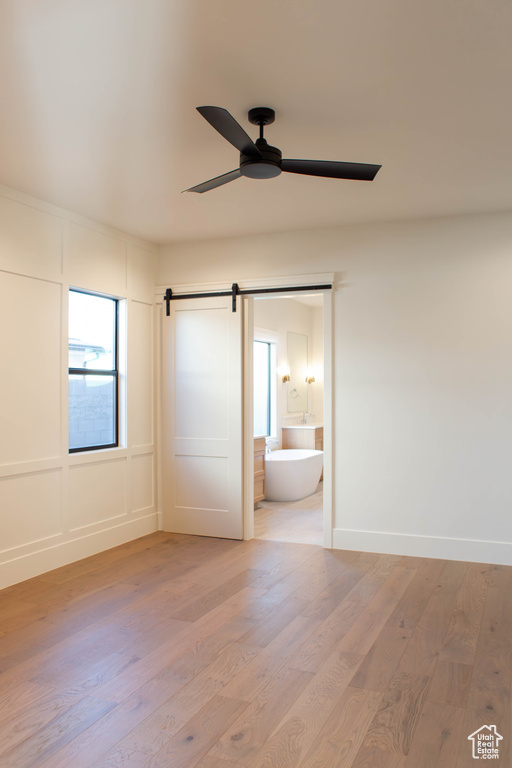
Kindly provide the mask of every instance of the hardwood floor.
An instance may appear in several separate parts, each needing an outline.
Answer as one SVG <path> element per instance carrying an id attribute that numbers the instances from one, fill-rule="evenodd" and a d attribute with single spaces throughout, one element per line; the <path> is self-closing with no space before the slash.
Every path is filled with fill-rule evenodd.
<path id="1" fill-rule="evenodd" d="M 467 768 L 474 765 L 469 735 L 484 725 L 494 724 L 501 735 L 499 765 L 511 765 L 512 571 L 510 567 L 327 550 L 317 546 L 258 540 L 242 542 L 158 533 L 0 591 L 0 764 L 5 768 L 389 768 Z"/>
<path id="2" fill-rule="evenodd" d="M 254 513 L 254 534 L 256 538 L 294 543 L 305 543 L 323 545 L 323 484 L 320 483 L 317 491 L 310 496 L 295 502 L 272 502 L 265 500 L 261 501 Z"/>

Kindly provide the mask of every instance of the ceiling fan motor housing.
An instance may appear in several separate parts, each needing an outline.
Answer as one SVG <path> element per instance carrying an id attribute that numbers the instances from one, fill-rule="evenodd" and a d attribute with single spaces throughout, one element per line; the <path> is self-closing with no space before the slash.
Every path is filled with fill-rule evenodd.
<path id="1" fill-rule="evenodd" d="M 282 153 L 278 148 L 268 145 L 265 139 L 259 138 L 255 143 L 262 157 L 240 153 L 240 170 L 241 174 L 247 177 L 257 179 L 266 179 L 278 176 L 281 172 L 281 165 Z"/>

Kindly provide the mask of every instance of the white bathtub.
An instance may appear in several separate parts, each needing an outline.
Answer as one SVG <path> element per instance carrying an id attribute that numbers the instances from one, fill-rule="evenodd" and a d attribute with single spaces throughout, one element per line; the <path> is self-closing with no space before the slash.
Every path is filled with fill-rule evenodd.
<path id="1" fill-rule="evenodd" d="M 265 455 L 265 498 L 270 501 L 294 501 L 310 495 L 316 491 L 322 471 L 323 461 L 323 451 L 296 449 L 288 449 L 284 450 L 277 450 Z"/>

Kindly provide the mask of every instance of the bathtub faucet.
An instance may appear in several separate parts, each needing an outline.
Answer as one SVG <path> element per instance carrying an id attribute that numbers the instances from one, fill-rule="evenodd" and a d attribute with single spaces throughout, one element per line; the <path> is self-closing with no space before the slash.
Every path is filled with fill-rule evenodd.
<path id="1" fill-rule="evenodd" d="M 266 446 L 265 451 L 268 454 L 270 454 L 272 450 L 271 446 L 274 445 L 274 446 L 278 446 L 278 441 L 270 437 L 267 437 L 265 441 Z"/>

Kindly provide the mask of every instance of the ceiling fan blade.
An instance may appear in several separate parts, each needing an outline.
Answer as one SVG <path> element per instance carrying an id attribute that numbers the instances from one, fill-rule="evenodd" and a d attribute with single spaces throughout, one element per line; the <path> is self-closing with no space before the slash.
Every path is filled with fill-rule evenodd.
<path id="1" fill-rule="evenodd" d="M 247 155 L 251 155 L 257 157 L 261 157 L 261 153 L 255 144 L 245 131 L 226 109 L 213 106 L 203 106 L 196 109 L 223 137 L 240 151 Z"/>
<path id="2" fill-rule="evenodd" d="M 301 174 L 342 179 L 363 180 L 372 181 L 382 165 L 355 163 L 346 162 L 284 159 L 281 162 L 282 171 Z"/>
<path id="3" fill-rule="evenodd" d="M 241 173 L 239 169 L 236 169 L 232 171 L 195 186 L 183 191 L 188 192 L 204 193 L 234 180 L 240 177 Z"/>

